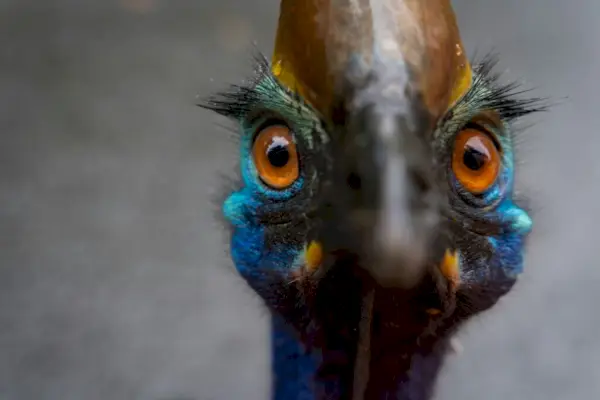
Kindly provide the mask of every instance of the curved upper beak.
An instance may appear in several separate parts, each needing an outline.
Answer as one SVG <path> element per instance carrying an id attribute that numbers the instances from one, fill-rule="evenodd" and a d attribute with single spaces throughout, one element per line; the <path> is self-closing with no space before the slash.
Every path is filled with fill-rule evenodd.
<path id="1" fill-rule="evenodd" d="M 273 73 L 285 85 L 298 92 L 330 123 L 329 132 L 332 138 L 334 158 L 335 201 L 344 205 L 336 208 L 344 211 L 337 227 L 339 237 L 351 237 L 364 259 L 364 265 L 379 282 L 408 288 L 416 285 L 424 274 L 430 246 L 438 220 L 431 150 L 432 134 L 438 120 L 453 102 L 467 90 L 471 82 L 471 71 L 463 51 L 450 0 L 282 0 L 278 31 L 273 60 Z M 348 184 L 349 177 L 353 177 L 354 184 Z"/>

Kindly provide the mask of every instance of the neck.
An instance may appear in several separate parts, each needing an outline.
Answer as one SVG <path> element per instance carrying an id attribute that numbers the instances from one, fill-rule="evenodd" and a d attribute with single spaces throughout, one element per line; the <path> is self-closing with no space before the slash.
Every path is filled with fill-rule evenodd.
<path id="1" fill-rule="evenodd" d="M 318 290 L 315 303 L 318 308 L 311 316 L 310 321 L 299 325 L 294 321 L 289 321 L 279 313 L 272 312 L 273 397 L 276 400 L 310 399 L 353 400 L 371 399 L 418 400 L 430 400 L 435 380 L 442 363 L 449 333 L 454 324 L 449 322 L 452 318 L 435 317 L 428 314 L 422 306 L 424 299 L 378 287 L 362 290 L 355 298 L 343 297 L 335 299 L 336 290 Z M 319 293 L 329 293 L 326 309 L 324 303 L 319 303 Z"/>

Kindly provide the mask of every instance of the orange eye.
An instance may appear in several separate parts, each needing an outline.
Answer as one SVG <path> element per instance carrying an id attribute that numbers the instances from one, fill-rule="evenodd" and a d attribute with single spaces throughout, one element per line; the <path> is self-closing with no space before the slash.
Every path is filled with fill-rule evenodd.
<path id="1" fill-rule="evenodd" d="M 299 164 L 296 146 L 289 128 L 281 125 L 274 125 L 266 128 L 259 132 L 254 142 L 252 151 L 255 165 L 261 180 L 266 184 L 275 189 L 283 189 L 293 184 L 299 176 Z"/>
<path id="2" fill-rule="evenodd" d="M 491 137 L 485 133 L 476 129 L 465 129 L 459 133 L 456 139 L 452 159 L 452 168 L 455 175 L 464 188 L 473 193 L 477 194 L 481 193 L 490 188 L 497 178 L 500 170 L 501 160 L 500 152 Z"/>

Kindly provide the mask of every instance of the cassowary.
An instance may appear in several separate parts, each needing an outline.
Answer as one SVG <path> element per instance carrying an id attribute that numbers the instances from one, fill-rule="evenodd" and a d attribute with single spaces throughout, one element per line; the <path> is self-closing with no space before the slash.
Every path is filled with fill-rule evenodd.
<path id="1" fill-rule="evenodd" d="M 452 335 L 463 321 L 489 308 L 511 289 L 523 267 L 523 245 L 533 221 L 513 197 L 514 167 L 512 122 L 542 108 L 535 99 L 516 98 L 515 85 L 503 85 L 492 71 L 494 57 L 470 63 L 466 57 L 449 0 L 282 0 L 273 60 L 257 59 L 257 73 L 251 81 L 209 98 L 202 105 L 239 123 L 239 184 L 222 203 L 222 211 L 231 229 L 230 253 L 238 272 L 264 301 L 271 314 L 273 398 L 279 400 L 310 399 L 378 399 L 425 400 L 432 397 L 435 381 Z"/>

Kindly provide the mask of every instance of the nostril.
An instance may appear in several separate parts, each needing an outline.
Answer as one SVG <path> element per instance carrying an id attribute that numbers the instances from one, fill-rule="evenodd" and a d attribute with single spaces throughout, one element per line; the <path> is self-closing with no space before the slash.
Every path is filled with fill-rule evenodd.
<path id="1" fill-rule="evenodd" d="M 412 169 L 410 173 L 410 176 L 416 190 L 421 194 L 428 192 L 431 186 L 429 181 L 423 172 Z"/>
<path id="2" fill-rule="evenodd" d="M 347 183 L 349 187 L 353 190 L 360 190 L 362 185 L 360 176 L 359 176 L 355 173 L 350 173 L 347 177 Z"/>

